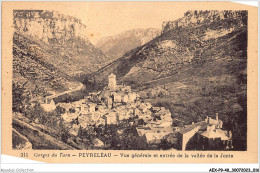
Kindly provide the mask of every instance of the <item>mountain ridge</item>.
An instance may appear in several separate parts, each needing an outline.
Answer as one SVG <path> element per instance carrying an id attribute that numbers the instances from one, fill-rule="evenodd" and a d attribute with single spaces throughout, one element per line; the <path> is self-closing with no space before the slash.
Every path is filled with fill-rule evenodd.
<path id="1" fill-rule="evenodd" d="M 233 142 L 235 150 L 246 150 L 246 136 L 247 108 L 246 104 L 247 100 L 247 29 L 247 11 L 227 11 L 231 14 L 239 14 L 240 17 L 233 16 L 221 18 L 216 17 L 216 20 L 205 20 L 199 23 L 183 25 L 178 27 L 174 24 L 172 28 L 164 29 L 162 34 L 142 46 L 128 52 L 120 58 L 97 71 L 93 73 L 86 79 L 86 83 L 92 84 L 96 90 L 100 86 L 104 86 L 110 73 L 114 73 L 117 77 L 119 83 L 124 83 L 141 92 L 143 97 L 152 103 L 157 106 L 165 106 L 171 111 L 173 118 L 177 118 L 189 123 L 201 121 L 207 116 L 214 117 L 215 113 L 219 113 L 220 117 L 224 122 L 224 127 L 233 132 Z M 209 19 L 211 19 L 212 15 L 208 15 Z M 195 12 L 186 14 L 195 14 Z"/>
<path id="2" fill-rule="evenodd" d="M 95 45 L 98 48 L 104 52 L 108 57 L 112 57 L 114 60 L 118 58 L 124 54 L 125 53 L 137 47 L 141 46 L 154 38 L 160 34 L 160 30 L 158 29 L 152 28 L 144 29 L 138 28 L 140 29 L 134 29 L 126 31 L 123 32 L 115 35 L 101 38 Z"/>

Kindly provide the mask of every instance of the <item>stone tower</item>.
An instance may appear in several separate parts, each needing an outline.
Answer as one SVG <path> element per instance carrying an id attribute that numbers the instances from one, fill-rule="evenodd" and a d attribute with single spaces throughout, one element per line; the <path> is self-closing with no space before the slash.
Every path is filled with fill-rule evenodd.
<path id="1" fill-rule="evenodd" d="M 108 88 L 111 90 L 115 90 L 117 85 L 116 82 L 116 74 L 115 76 L 112 72 L 108 77 Z"/>

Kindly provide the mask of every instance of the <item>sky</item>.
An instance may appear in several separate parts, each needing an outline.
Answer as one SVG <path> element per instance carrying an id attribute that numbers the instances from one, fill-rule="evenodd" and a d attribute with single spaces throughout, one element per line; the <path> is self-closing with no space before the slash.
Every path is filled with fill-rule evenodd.
<path id="1" fill-rule="evenodd" d="M 232 4 L 229 2 L 218 2 L 214 4 L 214 2 L 189 2 L 185 1 L 179 2 L 175 1 L 160 1 L 162 2 L 146 1 L 141 2 L 135 1 L 130 2 L 128 1 L 116 1 L 112 2 L 102 1 L 69 2 L 71 1 L 55 2 L 43 2 L 19 2 L 19 9 L 49 10 L 56 11 L 63 14 L 73 16 L 81 20 L 87 27 L 88 32 L 86 34 L 94 45 L 100 38 L 110 36 L 121 33 L 125 31 L 133 29 L 146 28 L 155 28 L 162 29 L 162 23 L 165 21 L 173 21 L 179 18 L 183 17 L 184 13 L 189 10 L 208 10 L 213 8 L 214 10 L 227 8 L 230 9 Z M 16 5 L 17 5 L 17 2 L 12 2 Z"/>
<path id="2" fill-rule="evenodd" d="M 187 10 L 185 9 L 178 8 L 178 5 L 170 3 L 147 2 L 102 2 L 49 2 L 54 5 L 45 5 L 44 1 L 40 6 L 40 3 L 37 7 L 33 7 L 33 9 L 40 9 L 51 10 L 56 11 L 63 14 L 73 16 L 81 20 L 87 27 L 89 40 L 94 44 L 102 37 L 110 36 L 121 33 L 128 30 L 142 28 L 156 28 L 161 29 L 163 21 L 171 21 L 182 17 Z"/>
<path id="3" fill-rule="evenodd" d="M 183 16 L 183 15 L 186 10 L 177 10 L 168 4 L 164 3 L 158 9 L 158 4 L 149 2 L 150 3 L 120 2 L 93 2 L 89 3 L 86 3 L 79 6 L 76 4 L 73 6 L 66 6 L 66 14 L 71 15 L 80 19 L 87 27 L 88 32 L 87 34 L 91 42 L 94 44 L 102 37 L 110 36 L 121 33 L 128 30 L 140 28 L 156 28 L 161 29 L 163 21 L 175 20 Z M 61 13 L 65 13 L 64 8 L 55 10 Z"/>

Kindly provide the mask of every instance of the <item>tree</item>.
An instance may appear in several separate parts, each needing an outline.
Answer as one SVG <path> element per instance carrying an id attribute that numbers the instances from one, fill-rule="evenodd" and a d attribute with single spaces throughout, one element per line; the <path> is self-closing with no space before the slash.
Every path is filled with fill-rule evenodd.
<path id="1" fill-rule="evenodd" d="M 58 115 L 64 114 L 66 111 L 66 109 L 62 107 L 58 106 L 57 106 L 55 110 Z"/>
<path id="2" fill-rule="evenodd" d="M 29 98 L 28 97 L 28 92 L 27 94 L 25 90 L 25 86 L 26 82 L 25 84 L 14 83 L 13 81 L 12 86 L 12 110 L 15 112 L 19 112 L 23 113 L 25 110 L 26 104 L 30 103 L 28 101 Z"/>
<path id="3" fill-rule="evenodd" d="M 142 119 L 139 119 L 138 121 L 138 125 L 144 125 L 145 123 L 146 122 Z"/>
<path id="4" fill-rule="evenodd" d="M 73 108 L 69 108 L 69 113 L 75 113 L 77 111 Z"/>
<path id="5" fill-rule="evenodd" d="M 64 125 L 64 121 L 61 119 L 60 118 L 59 125 L 59 134 L 61 138 L 62 141 L 66 143 L 70 136 L 68 130 L 68 128 Z"/>

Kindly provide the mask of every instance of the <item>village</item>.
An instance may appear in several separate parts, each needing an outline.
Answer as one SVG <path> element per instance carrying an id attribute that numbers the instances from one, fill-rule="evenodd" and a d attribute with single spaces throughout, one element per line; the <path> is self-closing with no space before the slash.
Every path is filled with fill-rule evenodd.
<path id="1" fill-rule="evenodd" d="M 69 130 L 69 134 L 77 137 L 82 129 L 89 129 L 92 127 L 98 127 L 117 126 L 127 121 L 128 124 L 136 130 L 136 134 L 146 142 L 150 146 L 156 149 L 161 148 L 158 146 L 166 145 L 167 147 L 161 149 L 182 150 L 228 150 L 232 149 L 232 132 L 222 129 L 223 123 L 218 117 L 217 113 L 215 117 L 216 118 L 208 117 L 203 121 L 181 126 L 173 126 L 173 122 L 174 120 L 170 111 L 164 107 L 155 107 L 150 103 L 142 100 L 139 93 L 131 90 L 131 86 L 127 86 L 123 84 L 117 84 L 116 76 L 112 72 L 108 77 L 108 84 L 102 91 L 90 93 L 83 99 L 75 102 L 67 103 L 55 103 L 50 97 L 45 99 L 44 103 L 41 104 L 46 111 L 53 111 L 58 105 L 66 110 L 64 114 L 61 115 Z M 95 139 L 96 147 L 103 149 L 107 142 L 97 138 Z M 118 129 L 118 134 L 123 133 L 122 130 Z"/>

